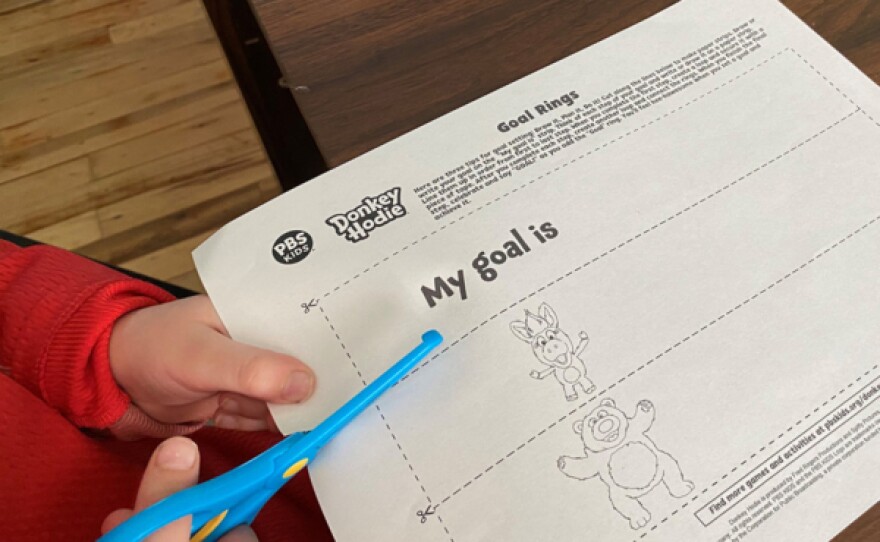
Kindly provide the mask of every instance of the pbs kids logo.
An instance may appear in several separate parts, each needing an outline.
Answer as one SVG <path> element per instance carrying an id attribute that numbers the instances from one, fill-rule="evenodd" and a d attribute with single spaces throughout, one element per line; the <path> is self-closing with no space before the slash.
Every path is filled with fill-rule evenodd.
<path id="1" fill-rule="evenodd" d="M 274 242 L 272 252 L 276 261 L 286 265 L 297 263 L 305 259 L 313 251 L 313 239 L 307 232 L 300 230 L 292 230 L 281 236 Z"/>

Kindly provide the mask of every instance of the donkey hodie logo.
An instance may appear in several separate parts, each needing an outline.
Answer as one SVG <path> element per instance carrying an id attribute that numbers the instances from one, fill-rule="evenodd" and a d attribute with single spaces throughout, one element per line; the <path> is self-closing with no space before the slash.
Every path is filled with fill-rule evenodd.
<path id="1" fill-rule="evenodd" d="M 325 222 L 335 230 L 336 234 L 351 242 L 356 243 L 368 238 L 371 232 L 392 222 L 406 215 L 407 211 L 401 201 L 401 187 L 394 187 L 377 195 L 363 198 L 360 204 L 345 212 L 336 214 L 328 218 Z"/>

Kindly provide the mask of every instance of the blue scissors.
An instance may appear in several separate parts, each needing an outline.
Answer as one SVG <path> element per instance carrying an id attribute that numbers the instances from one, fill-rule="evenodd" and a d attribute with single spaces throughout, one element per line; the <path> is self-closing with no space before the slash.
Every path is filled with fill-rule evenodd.
<path id="1" fill-rule="evenodd" d="M 174 494 L 141 511 L 100 538 L 98 542 L 129 542 L 142 540 L 158 529 L 182 517 L 192 515 L 191 542 L 213 542 L 238 525 L 251 523 L 264 505 L 286 482 L 313 460 L 318 451 L 343 428 L 387 390 L 395 384 L 442 342 L 442 337 L 437 331 L 431 330 L 423 334 L 420 344 L 310 432 L 291 434 L 280 442 L 249 461 L 222 475 Z"/>

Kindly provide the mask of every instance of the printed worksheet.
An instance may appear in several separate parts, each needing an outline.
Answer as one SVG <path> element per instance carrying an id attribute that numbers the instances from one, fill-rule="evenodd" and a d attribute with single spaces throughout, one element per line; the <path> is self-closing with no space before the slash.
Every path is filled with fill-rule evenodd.
<path id="1" fill-rule="evenodd" d="M 685 0 L 656 16 L 436 120 L 278 198 L 223 228 L 194 253 L 202 279 L 228 329 L 236 339 L 298 356 L 316 369 L 318 392 L 307 404 L 272 408 L 284 432 L 309 430 L 418 343 L 422 332 L 435 328 L 446 338 L 438 350 L 355 421 L 309 467 L 323 509 L 338 540 L 467 542 L 489 540 L 710 541 L 827 540 L 879 500 L 880 488 L 880 89 L 778 2 L 771 0 Z"/>

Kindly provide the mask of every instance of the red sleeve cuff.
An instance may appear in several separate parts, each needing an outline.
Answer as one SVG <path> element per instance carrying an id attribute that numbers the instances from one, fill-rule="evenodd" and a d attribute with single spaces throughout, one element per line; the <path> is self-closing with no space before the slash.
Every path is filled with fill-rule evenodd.
<path id="1" fill-rule="evenodd" d="M 112 278 L 85 290 L 81 298 L 72 304 L 66 318 L 60 321 L 48 344 L 42 363 L 32 367 L 40 372 L 35 376 L 40 384 L 40 394 L 50 406 L 58 410 L 79 427 L 107 428 L 122 416 L 130 404 L 130 398 L 119 388 L 111 371 L 108 354 L 109 340 L 115 322 L 129 312 L 173 299 L 169 294 L 149 284 L 126 278 Z"/>
<path id="2" fill-rule="evenodd" d="M 11 376 L 79 427 L 108 428 L 123 417 L 131 400 L 117 385 L 111 372 L 107 351 L 113 324 L 122 316 L 134 310 L 172 300 L 173 296 L 151 284 L 136 280 L 101 265 L 56 248 L 40 246 L 3 254 L 0 261 L 0 359 L 11 368 Z"/>

